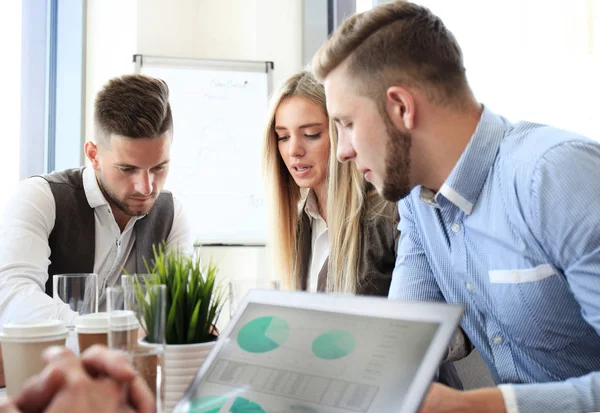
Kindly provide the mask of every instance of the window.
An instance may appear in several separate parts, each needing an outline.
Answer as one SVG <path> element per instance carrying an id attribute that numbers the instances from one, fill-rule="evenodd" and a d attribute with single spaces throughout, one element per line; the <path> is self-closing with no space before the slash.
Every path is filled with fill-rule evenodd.
<path id="1" fill-rule="evenodd" d="M 507 117 L 512 121 L 525 120 L 547 124 L 581 133 L 593 139 L 600 140 L 600 123 L 596 121 L 598 109 L 597 98 L 600 92 L 600 0 L 504 0 L 500 2 L 490 2 L 477 0 L 412 0 L 429 8 L 440 17 L 456 37 L 463 51 L 468 79 L 477 98 L 497 113 Z M 382 4 L 385 0 L 374 0 Z"/>
<path id="2" fill-rule="evenodd" d="M 370 9 L 371 8 L 373 4 L 373 0 L 356 0 L 356 12 L 359 13 L 363 12 Z"/>
<path id="3" fill-rule="evenodd" d="M 21 1 L 16 1 L 3 2 L 0 8 L 0 36 L 3 46 L 2 70 L 5 81 L 3 85 L 3 97 L 0 101 L 0 108 L 2 127 L 2 152 L 0 166 L 0 210 L 2 210 L 6 202 L 19 178 L 19 153 L 20 149 L 21 73 Z"/>

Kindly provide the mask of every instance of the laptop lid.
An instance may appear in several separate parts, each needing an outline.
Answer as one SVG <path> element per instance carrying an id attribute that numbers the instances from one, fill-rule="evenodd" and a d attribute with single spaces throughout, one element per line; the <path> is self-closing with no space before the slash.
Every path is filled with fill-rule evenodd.
<path id="1" fill-rule="evenodd" d="M 247 296 L 199 370 L 192 383 L 173 411 L 179 413 L 346 413 L 401 413 L 416 412 L 433 378 L 462 314 L 461 306 L 438 303 L 406 302 L 374 297 L 253 290 Z"/>

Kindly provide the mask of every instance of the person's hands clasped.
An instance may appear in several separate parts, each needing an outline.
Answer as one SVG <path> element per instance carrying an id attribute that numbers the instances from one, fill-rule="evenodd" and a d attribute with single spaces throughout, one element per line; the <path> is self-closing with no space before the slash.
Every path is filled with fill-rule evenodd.
<path id="1" fill-rule="evenodd" d="M 70 411 L 70 413 L 83 412 L 133 412 L 148 413 L 155 412 L 155 400 L 142 378 L 136 374 L 133 368 L 124 355 L 113 352 L 102 346 L 94 346 L 86 351 L 80 359 L 68 349 L 60 348 L 48 349 L 43 355 L 48 365 L 42 373 L 28 382 L 22 392 L 13 400 L 0 407 L 0 413 L 24 413 L 45 412 L 49 413 Z"/>

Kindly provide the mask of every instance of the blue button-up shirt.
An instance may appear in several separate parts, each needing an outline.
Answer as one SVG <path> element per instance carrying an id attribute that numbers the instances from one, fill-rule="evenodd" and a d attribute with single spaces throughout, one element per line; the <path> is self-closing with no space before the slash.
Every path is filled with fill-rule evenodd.
<path id="1" fill-rule="evenodd" d="M 432 300 L 464 304 L 465 312 L 461 326 L 481 354 L 497 384 L 514 384 L 508 388 L 517 405 L 509 410 L 523 412 L 579 412 L 600 411 L 600 144 L 575 134 L 546 126 L 523 122 L 514 124 L 484 108 L 480 121 L 472 138 L 450 175 L 437 194 L 423 187 L 417 187 L 399 205 L 401 238 L 389 297 L 408 300 Z"/>

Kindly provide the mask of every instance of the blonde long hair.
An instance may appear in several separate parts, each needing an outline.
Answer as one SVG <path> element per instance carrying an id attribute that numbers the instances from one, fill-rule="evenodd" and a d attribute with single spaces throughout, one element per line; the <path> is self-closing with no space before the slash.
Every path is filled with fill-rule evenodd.
<path id="1" fill-rule="evenodd" d="M 360 258 L 363 234 L 361 220 L 365 202 L 364 186 L 362 176 L 353 162 L 339 163 L 336 157 L 337 147 L 337 132 L 335 126 L 330 121 L 330 149 L 328 195 L 327 207 L 328 215 L 329 256 L 328 267 L 327 292 L 339 292 L 355 294 L 358 286 Z"/>
<path id="2" fill-rule="evenodd" d="M 275 271 L 285 289 L 302 289 L 302 278 L 298 264 L 299 254 L 297 242 L 298 236 L 298 220 L 303 194 L 287 169 L 279 152 L 275 130 L 275 115 L 280 104 L 286 99 L 297 96 L 307 98 L 319 105 L 328 117 L 324 89 L 309 72 L 303 71 L 292 76 L 279 88 L 271 98 L 269 111 L 263 138 L 263 172 L 265 176 L 269 213 L 272 218 L 270 228 L 271 254 Z M 359 261 L 361 250 L 361 212 L 365 199 L 362 177 L 352 162 L 343 164 L 336 161 L 337 133 L 335 126 L 330 121 L 330 138 L 331 144 L 328 177 L 327 215 L 328 219 L 329 250 L 327 291 L 356 293 L 359 271 Z"/>

